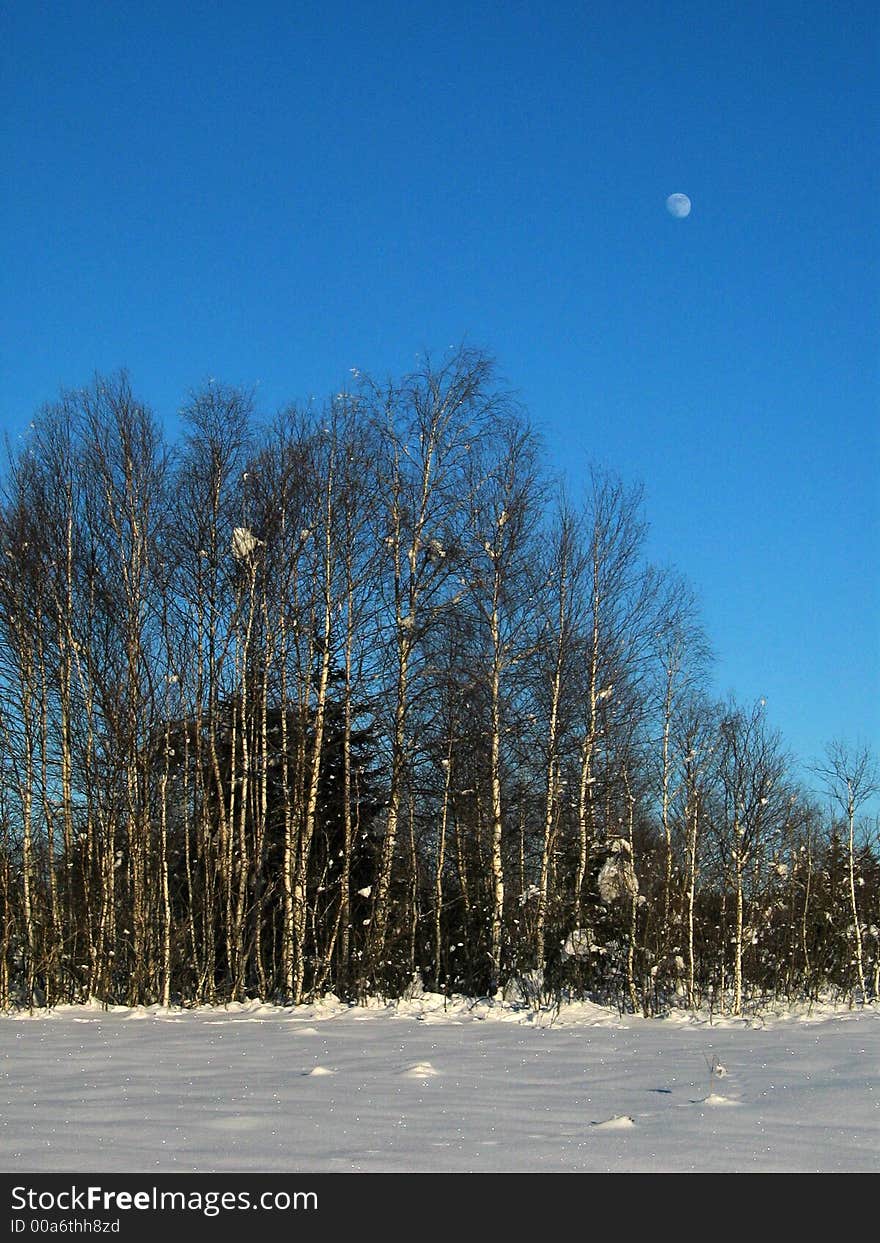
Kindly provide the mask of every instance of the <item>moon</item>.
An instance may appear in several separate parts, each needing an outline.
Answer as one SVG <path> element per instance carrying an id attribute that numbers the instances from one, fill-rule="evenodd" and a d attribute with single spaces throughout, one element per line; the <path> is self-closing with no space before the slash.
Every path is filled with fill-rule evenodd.
<path id="1" fill-rule="evenodd" d="M 674 218 L 681 219 L 687 217 L 691 211 L 691 202 L 687 195 L 680 193 L 672 193 L 666 200 L 666 207 L 668 211 Z"/>

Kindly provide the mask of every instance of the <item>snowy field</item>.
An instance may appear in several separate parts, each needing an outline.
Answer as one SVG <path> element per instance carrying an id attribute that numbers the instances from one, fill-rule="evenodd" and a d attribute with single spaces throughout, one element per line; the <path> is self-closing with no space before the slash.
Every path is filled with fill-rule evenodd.
<path id="1" fill-rule="evenodd" d="M 64 1008 L 43 1014 L 0 1017 L 0 1165 L 4 1171 L 150 1172 L 493 1171 L 874 1171 L 880 1170 L 880 1012 L 814 1009 L 812 1013 L 709 1024 L 683 1015 L 659 1020 L 632 1019 L 583 1003 L 554 1015 L 483 1002 L 477 1004 L 427 997 L 395 1006 L 355 1008 L 332 1002 L 286 1010 L 257 1004 L 198 1010 Z"/>

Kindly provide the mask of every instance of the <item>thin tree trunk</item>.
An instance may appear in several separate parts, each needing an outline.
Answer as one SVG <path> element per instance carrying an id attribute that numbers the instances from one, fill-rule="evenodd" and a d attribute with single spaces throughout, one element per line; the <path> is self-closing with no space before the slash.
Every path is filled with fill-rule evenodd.
<path id="1" fill-rule="evenodd" d="M 692 797 L 692 809 L 688 817 L 687 858 L 687 890 L 686 894 L 687 912 L 687 994 L 689 1007 L 694 1010 L 697 1004 L 695 981 L 695 941 L 694 936 L 696 884 L 697 880 L 697 845 L 699 821 L 699 801 L 695 792 Z"/>
<path id="2" fill-rule="evenodd" d="M 170 722 L 166 703 L 164 748 L 165 752 L 160 785 L 160 862 L 162 905 L 162 955 L 161 978 L 161 1004 L 167 1008 L 171 1003 L 171 988 L 172 966 L 171 952 L 172 940 L 172 916 L 170 894 L 167 817 L 171 741 L 170 736 Z"/>
<path id="3" fill-rule="evenodd" d="M 453 766 L 454 742 L 452 731 L 450 732 L 446 759 L 444 765 L 445 774 L 437 848 L 434 891 L 434 987 L 439 990 L 441 973 L 442 939 L 442 918 L 444 887 L 443 882 L 446 854 L 447 826 Z"/>
<path id="4" fill-rule="evenodd" d="M 322 601 L 323 612 L 320 653 L 320 670 L 316 695 L 314 718 L 314 736 L 303 830 L 299 846 L 293 896 L 294 933 L 295 942 L 294 1001 L 298 1005 L 302 1000 L 305 981 L 305 939 L 308 874 L 312 840 L 314 835 L 320 776 L 323 753 L 324 733 L 331 660 L 331 644 L 333 601 L 332 593 L 334 477 L 332 464 L 328 462 L 324 501 L 324 529 Z"/>
<path id="5" fill-rule="evenodd" d="M 505 895 L 502 844 L 503 822 L 500 753 L 501 745 L 500 656 L 501 650 L 496 579 L 496 585 L 491 618 L 491 633 L 493 648 L 493 661 L 491 675 L 491 745 L 490 768 L 491 790 L 491 874 L 492 896 L 491 923 L 491 958 L 492 978 L 490 991 L 494 993 L 500 987 L 504 904 Z"/>
<path id="6" fill-rule="evenodd" d="M 547 760 L 542 851 L 535 945 L 537 970 L 543 971 L 545 955 L 545 930 L 547 914 L 548 885 L 553 845 L 554 817 L 557 799 L 558 759 L 558 721 L 567 625 L 566 611 L 567 563 L 563 547 L 560 569 L 559 606 L 557 621 L 557 647 L 551 691 L 551 700 L 547 742 Z"/>
<path id="7" fill-rule="evenodd" d="M 744 917 L 743 882 L 745 863 L 743 856 L 743 832 L 737 820 L 734 824 L 734 840 L 735 844 L 734 863 L 735 895 L 735 950 L 734 973 L 734 1003 L 733 1014 L 739 1016 L 742 1012 L 743 982 L 743 939 Z"/>
<path id="8" fill-rule="evenodd" d="M 856 893 L 854 830 L 855 806 L 853 799 L 849 797 L 847 807 L 848 839 L 848 884 L 854 936 L 857 973 L 862 1002 L 867 1002 L 867 994 L 863 953 L 863 942 Z"/>

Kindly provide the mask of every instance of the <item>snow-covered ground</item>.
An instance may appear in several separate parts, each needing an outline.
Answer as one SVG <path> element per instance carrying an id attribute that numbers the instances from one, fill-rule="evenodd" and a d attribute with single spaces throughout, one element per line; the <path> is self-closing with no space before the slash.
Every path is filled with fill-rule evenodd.
<path id="1" fill-rule="evenodd" d="M 814 1012 L 711 1024 L 682 1015 L 659 1020 L 630 1019 L 588 1004 L 574 1005 L 555 1015 L 493 1004 L 425 997 L 395 1006 L 348 1007 L 334 1001 L 287 1010 L 256 1003 L 214 1010 L 63 1008 L 43 1014 L 0 1017 L 0 1167 L 5 1171 L 298 1171 L 875 1171 L 880 1169 L 880 1013 L 875 1009 Z"/>

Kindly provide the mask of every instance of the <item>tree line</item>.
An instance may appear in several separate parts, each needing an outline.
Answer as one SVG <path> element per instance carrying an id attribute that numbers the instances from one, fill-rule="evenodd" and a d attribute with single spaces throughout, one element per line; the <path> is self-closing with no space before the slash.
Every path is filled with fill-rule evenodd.
<path id="1" fill-rule="evenodd" d="M 5 465 L 0 502 L 0 1007 L 98 999 L 107 1003 L 221 1003 L 255 996 L 292 1003 L 324 994 L 401 996 L 417 988 L 544 1000 L 584 996 L 653 1014 L 674 1002 L 740 1010 L 752 997 L 880 996 L 880 851 L 858 815 L 877 785 L 867 750 L 832 743 L 821 766 L 825 800 L 806 793 L 762 703 L 715 702 L 709 690 L 711 654 L 693 593 L 680 573 L 648 563 L 642 492 L 606 470 L 588 469 L 578 495 L 545 468 L 538 437 L 482 352 L 463 348 L 384 384 L 361 374 L 323 406 L 292 407 L 259 421 L 249 394 L 212 382 L 190 395 L 173 442 L 122 375 L 100 379 L 44 408 Z"/>

